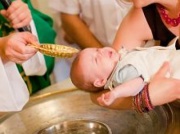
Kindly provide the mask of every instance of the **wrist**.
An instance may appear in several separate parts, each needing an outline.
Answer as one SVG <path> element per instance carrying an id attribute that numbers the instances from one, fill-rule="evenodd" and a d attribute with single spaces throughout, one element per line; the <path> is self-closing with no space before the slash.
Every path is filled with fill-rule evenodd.
<path id="1" fill-rule="evenodd" d="M 135 110 L 139 113 L 145 113 L 150 111 L 154 109 L 154 107 L 151 102 L 151 100 L 149 94 L 149 84 L 146 84 L 142 90 L 142 91 L 137 94 L 137 95 L 133 97 L 133 106 Z"/>
<path id="2" fill-rule="evenodd" d="M 0 56 L 3 63 L 5 63 L 9 61 L 7 60 L 9 59 L 5 58 L 5 54 L 4 47 L 3 45 L 7 44 L 5 43 L 5 39 L 6 41 L 5 37 L 0 37 Z"/>

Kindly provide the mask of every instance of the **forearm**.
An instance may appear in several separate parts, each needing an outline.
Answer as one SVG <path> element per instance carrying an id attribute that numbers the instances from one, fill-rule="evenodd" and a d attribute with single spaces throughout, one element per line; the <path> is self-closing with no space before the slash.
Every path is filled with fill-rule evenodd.
<path id="1" fill-rule="evenodd" d="M 177 81 L 171 80 L 169 82 L 168 78 L 167 80 L 164 84 L 160 86 L 159 84 L 157 86 L 153 81 L 152 85 L 150 82 L 149 86 L 148 91 L 149 89 L 149 94 L 152 105 L 153 106 L 159 106 L 164 104 L 169 103 L 178 99 L 180 99 L 180 88 L 176 85 L 179 85 L 180 83 L 180 82 L 178 79 Z M 124 98 L 118 98 L 110 105 L 103 105 L 103 107 L 112 109 L 121 110 L 125 110 L 134 109 L 133 102 L 133 101 L 132 97 L 128 97 Z M 97 100 L 97 98 L 101 96 L 104 93 L 108 91 L 107 89 L 106 91 L 104 91 L 96 93 L 91 93 L 91 98 L 92 102 L 98 105 L 100 105 Z M 157 83 L 159 83 L 160 82 L 158 80 Z"/>
<path id="2" fill-rule="evenodd" d="M 112 92 L 114 95 L 115 99 L 122 97 L 125 97 L 134 96 L 140 92 L 143 88 L 145 83 L 144 82 L 142 78 L 140 77 L 136 77 L 138 78 L 135 78 L 131 80 L 125 82 L 121 84 L 116 87 L 111 91 L 109 92 Z"/>
<path id="3" fill-rule="evenodd" d="M 133 108 L 132 101 L 132 97 L 128 97 L 124 98 L 117 98 L 112 104 L 108 106 L 104 106 L 104 107 L 112 109 L 121 110 L 128 110 Z M 95 104 L 99 105 L 99 103 L 97 101 L 98 96 L 99 97 L 104 93 L 110 90 L 104 90 L 101 92 L 95 93 L 91 93 L 91 99 Z"/>
<path id="4" fill-rule="evenodd" d="M 128 14 L 126 15 L 121 24 L 117 32 L 112 46 L 118 51 L 122 48 L 120 47 L 124 47 L 128 50 L 131 50 L 135 48 L 136 47 L 144 46 L 146 41 L 149 40 L 153 39 L 151 31 L 147 22 L 141 9 L 138 9 L 132 8 Z M 145 33 L 141 31 L 146 31 L 146 33 Z"/>
<path id="5" fill-rule="evenodd" d="M 179 84 L 180 86 L 180 80 L 172 79 L 170 79 L 164 78 L 164 81 L 167 81 L 162 84 L 155 85 L 156 83 L 160 83 L 158 82 L 162 80 L 157 80 L 155 83 L 154 81 L 149 84 L 149 93 L 152 105 L 155 106 L 163 105 L 164 104 L 169 103 L 178 99 L 180 99 L 180 89 Z"/>
<path id="6" fill-rule="evenodd" d="M 178 99 L 180 99 L 180 81 L 179 79 L 169 78 L 166 77 L 167 71 L 168 73 L 170 69 L 170 65 L 169 62 L 164 62 L 164 63 L 158 71 L 152 78 L 150 82 L 148 87 L 149 95 L 152 105 L 155 106 L 163 105 L 164 104 L 169 103 Z"/>
<path id="7" fill-rule="evenodd" d="M 80 46 L 81 48 L 94 47 L 101 47 L 103 46 L 90 31 L 86 24 L 80 19 L 78 15 L 70 15 L 62 13 L 61 12 L 61 17 L 63 29 L 65 30 L 66 34 L 72 38 L 74 42 Z"/>

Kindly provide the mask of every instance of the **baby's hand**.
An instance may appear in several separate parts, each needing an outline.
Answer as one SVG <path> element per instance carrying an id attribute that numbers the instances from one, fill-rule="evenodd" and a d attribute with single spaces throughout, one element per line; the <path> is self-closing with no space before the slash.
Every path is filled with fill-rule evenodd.
<path id="1" fill-rule="evenodd" d="M 16 0 L 12 2 L 10 6 L 7 10 L 1 10 L 0 14 L 1 13 L 6 19 L 7 17 L 7 20 L 9 20 L 13 28 L 17 29 L 18 28 L 26 26 L 30 24 L 30 22 L 32 19 L 31 13 L 27 5 L 27 3 L 26 5 L 23 1 L 22 3 L 22 0 Z"/>
<path id="2" fill-rule="evenodd" d="M 108 106 L 112 104 L 115 100 L 116 98 L 113 93 L 114 92 L 110 91 L 108 92 L 107 92 L 103 94 L 99 97 L 97 99 L 98 103 L 102 106 Z"/>

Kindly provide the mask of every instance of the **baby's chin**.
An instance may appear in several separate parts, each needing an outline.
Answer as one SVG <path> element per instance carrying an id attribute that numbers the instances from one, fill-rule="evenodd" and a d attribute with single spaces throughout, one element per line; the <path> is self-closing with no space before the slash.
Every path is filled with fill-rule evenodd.
<path id="1" fill-rule="evenodd" d="M 121 57 L 119 53 L 115 53 L 114 55 L 114 59 L 116 62 L 120 60 Z"/>
<path id="2" fill-rule="evenodd" d="M 120 59 L 120 55 L 116 55 L 111 61 L 111 63 L 113 66 L 114 69 Z"/>

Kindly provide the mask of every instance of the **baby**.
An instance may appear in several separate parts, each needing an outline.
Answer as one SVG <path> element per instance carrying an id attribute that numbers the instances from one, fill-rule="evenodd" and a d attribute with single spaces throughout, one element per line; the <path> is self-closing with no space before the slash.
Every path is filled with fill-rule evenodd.
<path id="1" fill-rule="evenodd" d="M 71 72 L 70 76 L 73 83 L 76 87 L 82 90 L 90 92 L 94 92 L 99 91 L 105 89 L 109 89 L 111 90 L 103 95 L 97 99 L 103 105 L 109 105 L 113 103 L 118 97 L 123 97 L 134 96 L 140 92 L 143 88 L 145 84 L 149 82 L 151 78 L 159 69 L 165 61 L 169 62 L 174 72 L 168 73 L 166 77 L 170 77 L 170 73 L 172 78 L 180 78 L 180 68 L 179 70 L 180 62 L 180 51 L 176 50 L 172 47 L 163 47 L 157 46 L 159 47 L 141 48 L 137 48 L 132 51 L 128 52 L 122 48 L 118 54 L 114 49 L 109 47 L 99 48 L 87 48 L 81 51 L 77 56 L 72 65 Z"/>

